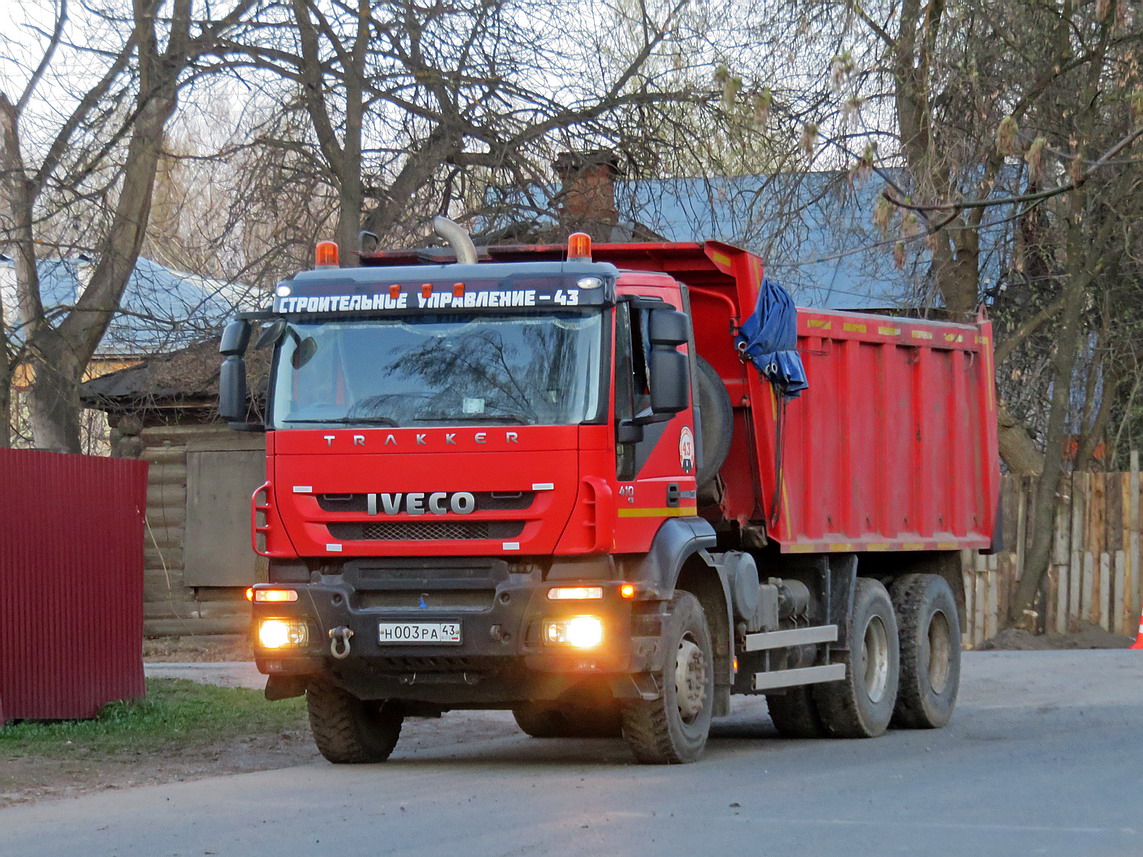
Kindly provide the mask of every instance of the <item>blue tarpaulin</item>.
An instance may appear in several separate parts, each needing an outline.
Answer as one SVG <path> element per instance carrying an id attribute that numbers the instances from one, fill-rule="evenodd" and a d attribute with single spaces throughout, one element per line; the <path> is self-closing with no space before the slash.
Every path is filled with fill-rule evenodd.
<path id="1" fill-rule="evenodd" d="M 790 295 L 777 283 L 764 278 L 754 312 L 742 323 L 737 338 L 738 348 L 747 355 L 765 378 L 787 399 L 797 397 L 808 385 L 802 360 L 796 349 L 796 308 Z"/>

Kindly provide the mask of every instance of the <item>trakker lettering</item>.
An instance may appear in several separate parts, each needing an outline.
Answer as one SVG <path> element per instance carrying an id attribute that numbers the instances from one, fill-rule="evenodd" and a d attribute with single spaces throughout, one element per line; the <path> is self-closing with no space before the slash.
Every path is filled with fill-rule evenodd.
<path id="1" fill-rule="evenodd" d="M 346 435 L 343 439 L 355 446 L 366 446 L 369 437 L 362 434 L 354 434 L 350 437 Z M 385 446 L 401 446 L 402 442 L 395 434 L 387 433 L 382 440 L 380 435 L 375 436 Z M 475 443 L 482 444 L 488 443 L 489 435 L 496 436 L 500 433 L 495 433 L 484 430 L 473 433 L 472 438 Z M 502 436 L 503 444 L 519 444 L 519 433 L 515 431 L 505 431 Z M 413 445 L 428 445 L 428 433 L 419 432 L 413 435 Z M 446 432 L 441 435 L 446 445 L 457 445 L 457 432 Z M 327 446 L 332 447 L 338 439 L 338 435 L 326 434 L 321 436 Z M 405 444 L 410 443 L 407 436 L 403 439 Z"/>
<path id="2" fill-rule="evenodd" d="M 439 515 L 452 514 L 467 515 L 475 511 L 475 496 L 469 492 L 409 492 L 407 493 L 370 493 L 366 495 L 367 511 L 370 515 L 395 515 L 400 514 L 417 515 L 432 514 Z"/>

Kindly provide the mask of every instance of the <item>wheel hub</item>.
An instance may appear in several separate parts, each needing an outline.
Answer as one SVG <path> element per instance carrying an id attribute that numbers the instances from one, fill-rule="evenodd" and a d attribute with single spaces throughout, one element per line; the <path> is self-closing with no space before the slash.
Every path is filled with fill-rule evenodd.
<path id="1" fill-rule="evenodd" d="M 889 679 L 889 656 L 888 633 L 881 617 L 874 615 L 866 627 L 863 642 L 865 658 L 864 685 L 869 698 L 874 703 L 879 703 L 885 694 Z"/>
<path id="2" fill-rule="evenodd" d="M 693 720 L 704 709 L 706 694 L 706 662 L 702 649 L 689 639 L 683 639 L 680 643 L 677 656 L 675 675 L 677 705 L 682 718 L 687 721 Z"/>

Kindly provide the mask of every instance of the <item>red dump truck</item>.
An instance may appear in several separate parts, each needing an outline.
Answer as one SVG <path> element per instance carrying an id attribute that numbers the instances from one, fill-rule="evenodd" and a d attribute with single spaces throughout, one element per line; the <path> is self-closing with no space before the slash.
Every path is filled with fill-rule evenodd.
<path id="1" fill-rule="evenodd" d="M 443 222 L 454 250 L 363 253 L 360 267 L 338 268 L 336 246 L 319 244 L 317 266 L 278 285 L 272 310 L 238 317 L 223 334 L 220 413 L 238 429 L 266 431 L 266 479 L 252 501 L 254 549 L 268 559 L 268 580 L 252 588 L 255 655 L 270 699 L 306 695 L 315 744 L 332 763 L 379 762 L 392 753 L 405 717 L 434 717 L 453 709 L 511 709 L 522 730 L 536 737 L 622 736 L 642 763 L 689 763 L 702 755 L 712 718 L 729 713 L 731 694 L 764 694 L 777 731 L 792 736 L 873 737 L 888 729 L 943 727 L 954 709 L 960 672 L 961 551 L 992 548 L 999 482 L 990 324 L 954 324 L 859 313 L 799 309 L 787 318 L 791 340 L 780 358 L 803 361 L 805 390 L 774 380 L 775 354 L 753 354 L 745 333 L 758 329 L 764 266 L 755 255 L 720 242 L 596 245 L 577 234 L 565 246 L 489 247 L 478 254 L 465 234 Z M 257 326 L 257 345 L 274 349 L 263 421 L 250 423 L 244 354 Z"/>

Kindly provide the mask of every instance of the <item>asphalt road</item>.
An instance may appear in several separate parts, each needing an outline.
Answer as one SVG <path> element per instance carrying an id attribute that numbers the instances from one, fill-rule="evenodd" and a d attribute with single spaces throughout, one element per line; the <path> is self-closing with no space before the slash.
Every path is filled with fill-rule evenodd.
<path id="1" fill-rule="evenodd" d="M 1041 855 L 1140 857 L 1143 853 L 1143 651 L 970 653 L 965 659 L 960 703 L 952 726 L 940 731 L 892 731 L 880 740 L 804 741 L 777 738 L 759 700 L 738 700 L 735 716 L 717 722 L 706 759 L 695 765 L 668 768 L 635 766 L 620 741 L 544 741 L 523 737 L 503 713 L 452 713 L 420 735 L 412 720 L 392 760 L 380 766 L 336 767 L 322 763 L 284 770 L 125 790 L 0 810 L 0 856 L 247 857 L 418 855 L 473 857 L 488 855 L 805 855 L 969 855 L 973 857 Z M 475 738 L 465 743 L 425 740 L 451 721 Z"/>

